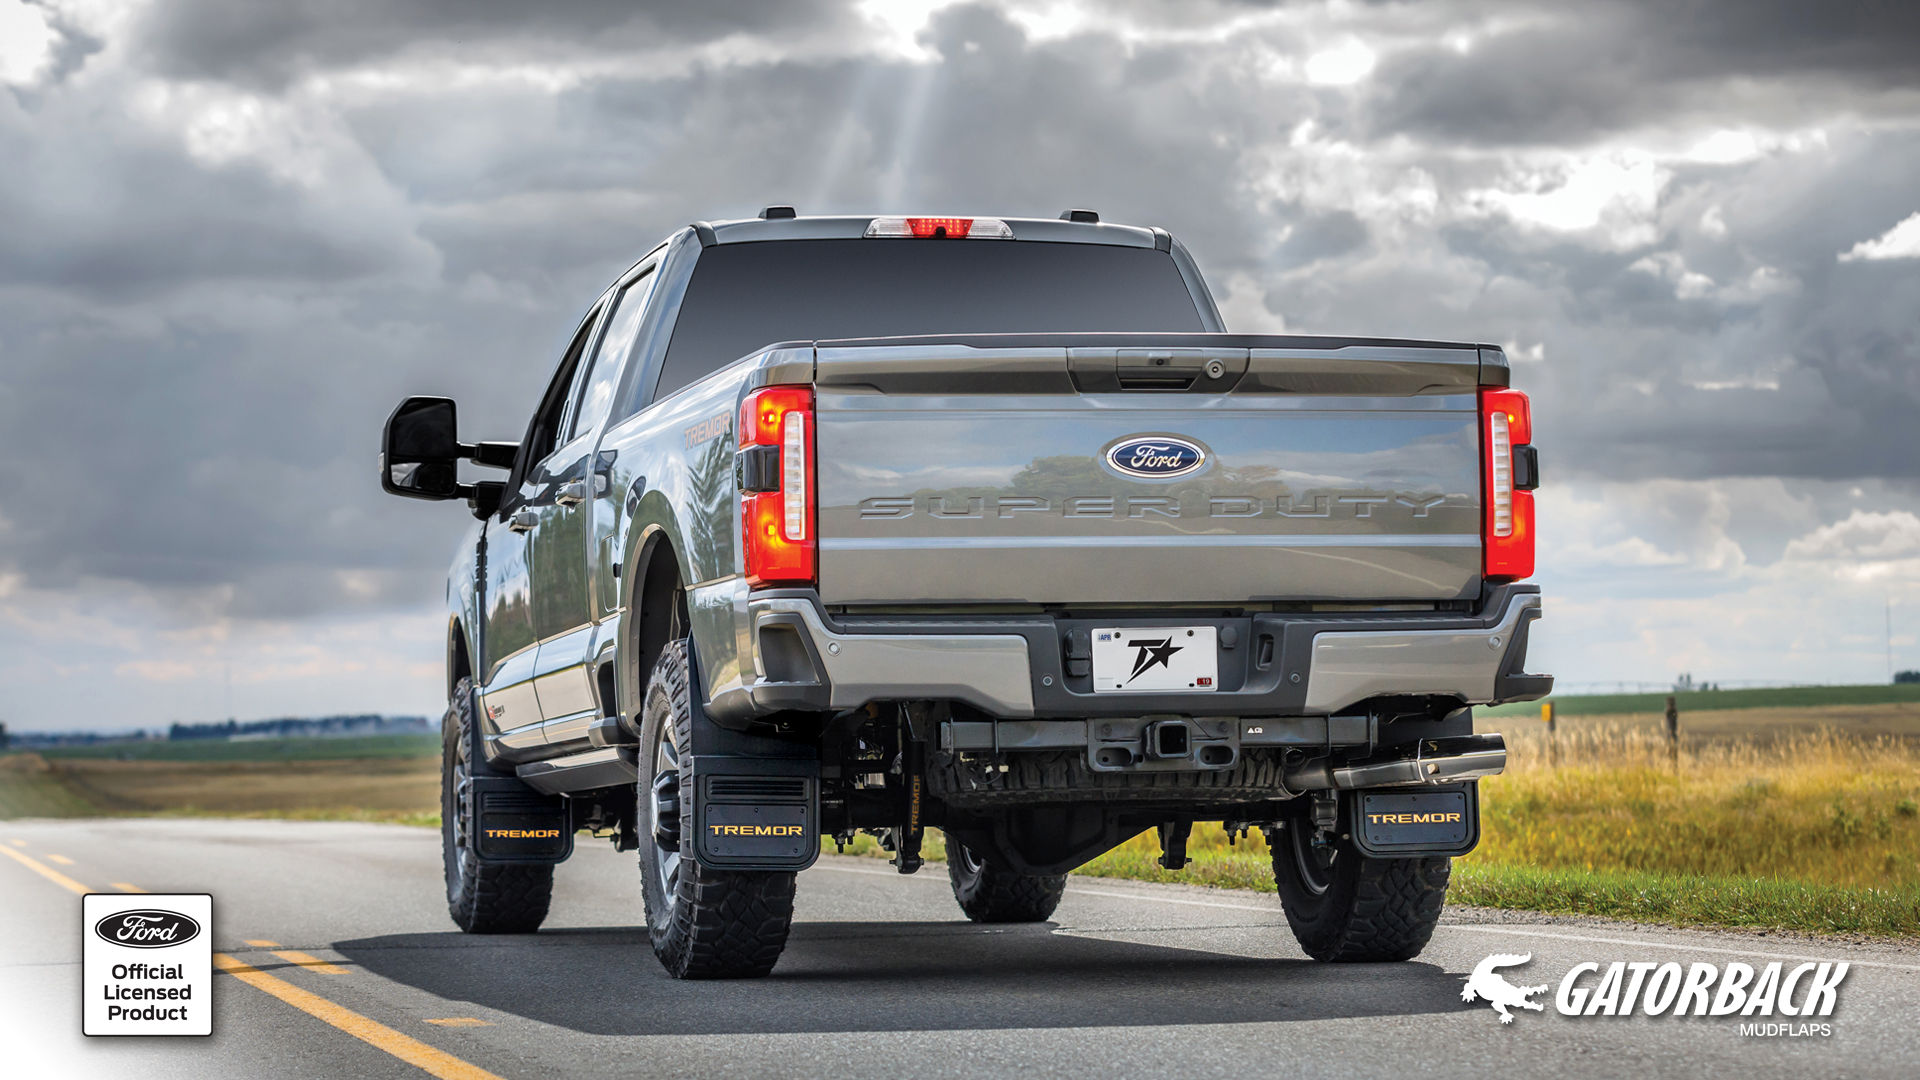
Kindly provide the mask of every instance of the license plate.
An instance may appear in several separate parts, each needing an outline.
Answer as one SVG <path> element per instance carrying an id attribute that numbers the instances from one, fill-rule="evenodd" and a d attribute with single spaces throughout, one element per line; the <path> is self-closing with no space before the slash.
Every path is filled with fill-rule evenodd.
<path id="1" fill-rule="evenodd" d="M 1215 691 L 1218 683 L 1217 630 L 1211 626 L 1189 627 L 1125 628 L 1094 629 L 1092 637 L 1092 669 L 1095 692 L 1159 693 Z"/>

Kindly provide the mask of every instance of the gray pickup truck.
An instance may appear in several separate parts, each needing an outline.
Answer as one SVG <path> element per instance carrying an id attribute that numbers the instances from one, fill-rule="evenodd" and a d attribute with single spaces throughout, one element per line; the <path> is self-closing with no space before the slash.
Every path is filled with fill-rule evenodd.
<path id="1" fill-rule="evenodd" d="M 1477 780 L 1505 767 L 1505 741 L 1473 730 L 1471 706 L 1544 697 L 1552 679 L 1524 671 L 1529 631 L 1541 608 L 1532 574 L 1536 465 L 1527 406 L 1498 347 L 1423 341 L 1227 334 L 1193 260 L 1164 230 L 1109 224 L 1079 209 L 1052 219 L 810 216 L 771 206 L 757 218 L 683 228 L 620 276 L 589 308 L 519 442 L 460 443 L 452 400 L 410 397 L 392 413 L 383 439 L 382 486 L 396 496 L 466 500 L 479 522 L 462 543 L 448 579 L 443 841 L 449 910 L 466 932 L 532 932 L 546 917 L 554 872 L 582 829 L 637 852 L 653 949 L 674 977 L 750 977 L 771 971 L 789 934 L 796 877 L 832 841 L 873 833 L 902 874 L 919 869 L 925 829 L 942 829 L 953 892 L 967 917 L 986 922 L 1045 921 L 1061 899 L 1066 873 L 1141 832 L 1157 831 L 1163 867 L 1181 869 L 1194 822 L 1265 831 L 1286 916 L 1307 953 L 1322 960 L 1405 960 L 1422 950 L 1441 911 L 1451 861 L 1478 841 Z M 507 471 L 504 481 L 463 478 L 461 460 Z"/>

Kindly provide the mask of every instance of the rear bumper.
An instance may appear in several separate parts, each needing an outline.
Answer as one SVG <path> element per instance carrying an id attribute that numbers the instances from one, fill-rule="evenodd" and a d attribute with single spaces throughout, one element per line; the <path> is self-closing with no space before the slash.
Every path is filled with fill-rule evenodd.
<path id="1" fill-rule="evenodd" d="M 794 590 L 756 594 L 746 603 L 753 657 L 740 683 L 716 695 L 708 710 L 720 720 L 749 718 L 789 710 L 842 710 L 881 700 L 952 700 L 966 703 L 993 717 L 1012 719 L 1158 715 L 1280 717 L 1333 715 L 1379 695 L 1432 695 L 1475 705 L 1539 699 L 1552 689 L 1552 677 L 1525 673 L 1529 630 L 1542 611 L 1537 585 L 1502 585 L 1489 589 L 1479 610 L 1471 613 L 1269 613 L 1236 618 L 1070 618 L 1050 616 L 829 617 L 810 592 Z M 1220 689 L 1209 693 L 1095 694 L 1084 665 L 1070 662 L 1071 641 L 1098 626 L 1208 626 L 1220 630 Z"/>

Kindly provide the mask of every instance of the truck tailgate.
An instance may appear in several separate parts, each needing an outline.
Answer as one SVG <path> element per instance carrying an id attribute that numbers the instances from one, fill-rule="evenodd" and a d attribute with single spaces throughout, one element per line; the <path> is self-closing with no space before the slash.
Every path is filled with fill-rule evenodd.
<path id="1" fill-rule="evenodd" d="M 825 603 L 846 605 L 1029 604 L 1142 606 L 1316 601 L 1427 602 L 1477 596 L 1481 571 L 1478 410 L 1479 354 L 1473 346 L 1228 335 L 1056 336 L 1043 338 L 899 339 L 818 343 L 815 354 L 820 592 Z"/>

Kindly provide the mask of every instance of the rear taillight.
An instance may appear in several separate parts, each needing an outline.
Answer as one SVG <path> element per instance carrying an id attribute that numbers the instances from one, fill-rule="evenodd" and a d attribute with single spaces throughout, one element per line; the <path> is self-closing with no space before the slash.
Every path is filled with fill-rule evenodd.
<path id="1" fill-rule="evenodd" d="M 865 234 L 869 237 L 964 238 L 973 239 L 1013 239 L 1012 230 L 1003 220 L 990 218 L 935 217 L 882 217 L 872 219 Z"/>
<path id="2" fill-rule="evenodd" d="M 804 386 L 773 386 L 750 393 L 743 403 L 739 429 L 739 450 L 765 447 L 777 454 L 777 486 L 767 490 L 741 490 L 745 570 L 750 587 L 814 584 L 816 560 L 814 496 L 815 474 L 812 388 Z"/>
<path id="3" fill-rule="evenodd" d="M 1525 393 L 1507 388 L 1485 388 L 1480 393 L 1481 445 L 1483 468 L 1483 570 L 1486 577 L 1512 580 L 1525 578 L 1533 574 L 1535 558 L 1535 516 L 1533 494 L 1530 404 Z"/>

